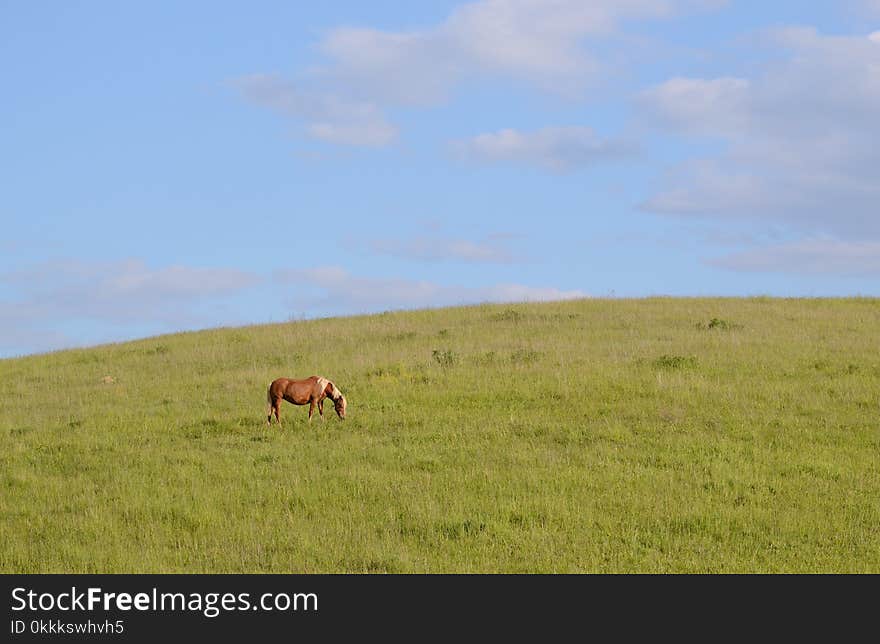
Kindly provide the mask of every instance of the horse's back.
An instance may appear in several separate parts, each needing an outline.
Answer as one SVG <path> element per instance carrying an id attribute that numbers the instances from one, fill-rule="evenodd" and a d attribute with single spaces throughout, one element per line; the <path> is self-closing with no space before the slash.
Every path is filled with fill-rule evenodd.
<path id="1" fill-rule="evenodd" d="M 282 396 L 289 383 L 292 382 L 287 378 L 278 378 L 273 380 L 269 386 L 269 392 L 270 396 Z"/>
<path id="2" fill-rule="evenodd" d="M 315 384 L 319 380 L 319 376 L 312 376 L 305 379 L 292 379 L 283 377 L 275 380 L 270 384 L 268 394 L 270 399 L 277 399 L 282 398 L 290 402 L 297 404 L 305 404 L 311 397 L 312 390 Z"/>

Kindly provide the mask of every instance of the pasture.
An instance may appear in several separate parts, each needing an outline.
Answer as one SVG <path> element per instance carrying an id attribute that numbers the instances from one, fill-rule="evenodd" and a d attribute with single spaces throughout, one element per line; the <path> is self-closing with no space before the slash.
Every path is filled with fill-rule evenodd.
<path id="1" fill-rule="evenodd" d="M 554 303 L 462 307 L 206 331 L 0 361 L 0 572 L 869 572 L 880 573 L 880 300 L 874 299 L 593 299 Z M 277 376 L 301 378 L 314 374 L 332 378 L 349 400 L 346 422 L 329 412 L 307 424 L 307 408 L 283 404 L 284 428 L 266 425 L 266 387 Z"/>

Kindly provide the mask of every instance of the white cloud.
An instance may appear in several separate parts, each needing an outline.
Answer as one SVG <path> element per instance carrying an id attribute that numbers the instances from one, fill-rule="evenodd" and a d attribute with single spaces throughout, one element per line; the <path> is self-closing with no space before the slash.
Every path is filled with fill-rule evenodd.
<path id="1" fill-rule="evenodd" d="M 860 0 L 862 6 L 864 10 L 871 14 L 876 15 L 880 15 L 880 0 Z"/>
<path id="2" fill-rule="evenodd" d="M 332 143 L 347 145 L 377 147 L 389 144 L 397 138 L 397 128 L 387 122 L 380 109 L 370 102 L 348 100 L 332 94 L 310 93 L 301 90 L 292 83 L 276 76 L 268 75 L 252 75 L 233 82 L 247 100 L 287 116 L 303 120 L 307 123 L 305 130 L 310 137 Z"/>
<path id="3" fill-rule="evenodd" d="M 195 324 L 216 325 L 220 321 L 203 311 L 202 306 L 214 304 L 257 283 L 260 279 L 253 274 L 233 269 L 196 268 L 177 265 L 151 269 L 138 259 L 115 262 L 58 261 L 0 274 L 0 280 L 8 294 L 0 304 L 0 353 L 47 350 L 78 344 L 67 331 L 68 325 L 89 321 L 122 329 L 137 326 L 158 325 L 168 331 Z"/>
<path id="4" fill-rule="evenodd" d="M 81 314 L 109 315 L 122 317 L 137 314 L 159 302 L 182 299 L 197 298 L 226 294 L 254 284 L 258 278 L 248 273 L 232 269 L 197 268 L 175 265 L 151 270 L 143 261 L 131 259 L 115 262 L 58 261 L 6 273 L 0 276 L 0 280 L 20 290 L 32 301 L 40 300 L 47 306 L 57 306 L 63 302 Z"/>
<path id="5" fill-rule="evenodd" d="M 642 100 L 665 125 L 686 133 L 725 136 L 731 136 L 743 131 L 747 125 L 750 84 L 748 79 L 727 77 L 712 79 L 704 79 L 675 77 L 642 93 Z"/>
<path id="6" fill-rule="evenodd" d="M 14 301 L 6 302 L 0 301 L 0 358 L 77 345 L 74 339 L 58 329 L 44 327 L 42 323 L 48 319 L 50 312 L 39 306 L 29 302 Z"/>
<path id="7" fill-rule="evenodd" d="M 363 100 L 385 104 L 408 105 L 431 105 L 444 100 L 460 76 L 460 63 L 451 52 L 445 50 L 447 45 L 433 32 L 389 33 L 367 28 L 343 27 L 330 31 L 319 45 L 319 50 L 332 61 L 329 66 L 319 70 L 319 75 L 337 87 L 345 87 L 347 91 Z"/>
<path id="8" fill-rule="evenodd" d="M 508 128 L 494 133 L 485 133 L 464 141 L 454 142 L 453 146 L 463 157 L 488 162 L 507 161 L 533 163 L 558 171 L 584 166 L 632 154 L 635 146 L 623 141 L 600 139 L 591 128 L 571 126 L 567 127 L 548 127 L 532 132 L 522 132 Z"/>
<path id="9" fill-rule="evenodd" d="M 784 51 L 752 78 L 672 79 L 643 93 L 642 102 L 660 123 L 685 137 L 714 137 L 726 142 L 726 149 L 713 157 L 686 163 L 670 175 L 667 186 L 645 202 L 645 209 L 666 213 L 694 214 L 777 221 L 811 234 L 828 233 L 842 238 L 880 234 L 880 146 L 875 145 L 880 136 L 880 43 L 866 36 L 825 36 L 809 28 L 791 28 L 769 32 L 769 42 Z"/>
<path id="10" fill-rule="evenodd" d="M 684 3 L 659 0 L 483 0 L 458 6 L 442 23 L 429 28 L 398 32 L 387 32 L 373 29 L 347 27 L 331 30 L 320 45 L 320 50 L 333 61 L 327 73 L 372 99 L 399 104 L 435 103 L 445 98 L 456 84 L 467 78 L 488 74 L 518 79 L 556 92 L 569 93 L 575 88 L 582 89 L 585 83 L 600 71 L 602 64 L 583 47 L 585 39 L 609 37 L 623 20 L 666 17 Z"/>
<path id="11" fill-rule="evenodd" d="M 865 275 L 880 275 L 880 241 L 847 242 L 828 238 L 808 239 L 747 250 L 709 261 L 713 265 L 737 271 L 760 272 L 774 272 L 808 274 Z"/>
<path id="12" fill-rule="evenodd" d="M 546 301 L 587 297 L 581 290 L 562 290 L 551 287 L 535 287 L 518 284 L 499 284 L 481 287 L 473 286 L 449 286 L 427 281 L 387 278 L 356 277 L 340 267 L 330 266 L 311 269 L 279 271 L 275 276 L 278 281 L 296 286 L 298 291 L 292 303 L 295 307 L 315 308 L 345 313 L 361 313 L 403 308 L 436 307 L 441 306 L 488 302 Z M 302 295 L 302 289 L 317 291 L 317 295 Z"/>
<path id="13" fill-rule="evenodd" d="M 618 36 L 623 22 L 661 18 L 692 9 L 718 6 L 722 0 L 503 0 L 482 0 L 457 6 L 443 21 L 427 27 L 398 31 L 385 31 L 367 27 L 345 26 L 328 30 L 316 47 L 324 57 L 322 64 L 310 67 L 296 84 L 273 76 L 255 75 L 234 82 L 248 100 L 305 121 L 307 134 L 331 143 L 372 146 L 386 145 L 394 141 L 398 130 L 387 122 L 383 110 L 395 106 L 433 106 L 448 100 L 455 89 L 470 81 L 483 83 L 491 79 L 511 80 L 564 96 L 579 96 L 608 70 L 597 54 L 590 52 L 591 46 L 607 47 L 608 41 Z"/>
<path id="14" fill-rule="evenodd" d="M 374 252 L 412 260 L 433 262 L 446 261 L 459 261 L 477 263 L 511 263 L 518 259 L 495 240 L 486 240 L 477 242 L 461 239 L 422 236 L 410 239 L 383 239 L 370 241 L 369 248 Z"/>
<path id="15" fill-rule="evenodd" d="M 708 159 L 685 162 L 669 174 L 668 182 L 673 186 L 654 196 L 643 205 L 644 209 L 663 214 L 705 215 L 716 215 L 734 218 L 751 216 L 764 217 L 767 212 L 784 212 L 789 210 L 802 215 L 811 203 L 795 190 L 788 194 L 773 190 L 768 184 L 767 178 L 751 172 L 747 168 L 731 167 L 715 159 Z"/>

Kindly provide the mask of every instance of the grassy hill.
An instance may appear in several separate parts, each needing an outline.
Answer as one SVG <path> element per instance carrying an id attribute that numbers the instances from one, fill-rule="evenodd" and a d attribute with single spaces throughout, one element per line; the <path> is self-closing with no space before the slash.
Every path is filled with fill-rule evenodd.
<path id="1" fill-rule="evenodd" d="M 189 333 L 0 362 L 0 572 L 880 572 L 880 300 L 680 299 L 659 298 L 453 308 Z M 266 385 L 277 376 L 304 377 L 316 373 L 333 379 L 349 399 L 348 420 L 340 422 L 327 405 L 325 421 L 306 422 L 307 408 L 284 404 L 284 428 L 266 426 Z"/>

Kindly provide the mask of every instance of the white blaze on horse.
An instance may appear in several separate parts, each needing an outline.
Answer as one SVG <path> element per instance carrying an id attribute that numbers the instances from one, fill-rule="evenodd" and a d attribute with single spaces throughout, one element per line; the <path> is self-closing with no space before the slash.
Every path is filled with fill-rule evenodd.
<path id="1" fill-rule="evenodd" d="M 284 378 L 278 378 L 270 384 L 267 394 L 267 400 L 269 404 L 267 422 L 270 426 L 273 412 L 277 421 L 280 426 L 280 408 L 282 400 L 298 405 L 309 404 L 308 418 L 310 422 L 316 405 L 323 422 L 323 400 L 328 397 L 333 401 L 335 410 L 340 419 L 345 419 L 346 399 L 333 382 L 321 376 L 313 376 L 299 380 Z"/>

